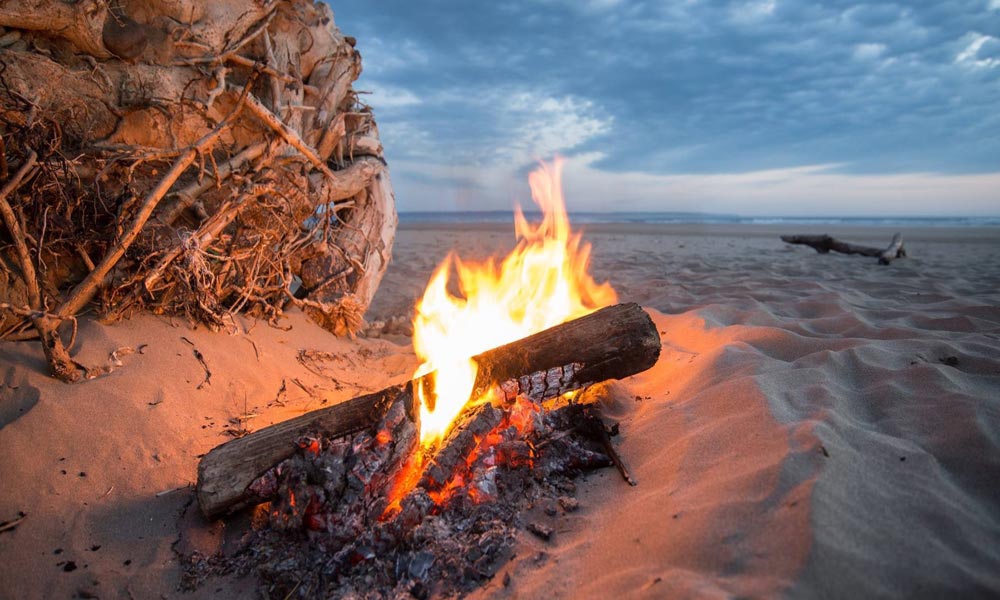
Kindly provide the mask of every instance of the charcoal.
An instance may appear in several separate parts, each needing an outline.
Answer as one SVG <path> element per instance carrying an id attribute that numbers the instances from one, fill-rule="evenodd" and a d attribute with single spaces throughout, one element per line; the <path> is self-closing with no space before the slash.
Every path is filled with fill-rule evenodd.
<path id="1" fill-rule="evenodd" d="M 435 556 L 429 552 L 422 551 L 413 555 L 409 562 L 408 571 L 409 575 L 414 579 L 423 580 L 435 560 Z"/>
<path id="2" fill-rule="evenodd" d="M 284 462 L 266 471 L 251 484 L 249 489 L 261 499 L 271 498 L 277 494 L 279 487 L 279 473 Z"/>
<path id="3" fill-rule="evenodd" d="M 574 512 L 579 509 L 579 502 L 575 498 L 567 496 L 561 496 L 558 498 L 558 502 L 565 512 Z"/>
<path id="4" fill-rule="evenodd" d="M 551 499 L 549 498 L 542 501 L 542 508 L 544 513 L 549 516 L 555 516 L 558 514 L 557 503 Z"/>
<path id="5" fill-rule="evenodd" d="M 297 454 L 260 476 L 250 487 L 259 496 L 273 499 L 264 525 L 247 535 L 242 549 L 225 557 L 188 557 L 185 582 L 203 581 L 209 572 L 256 572 L 267 597 L 422 598 L 463 595 L 492 580 L 513 557 L 521 513 L 536 505 L 548 516 L 577 510 L 573 477 L 612 464 L 585 421 L 582 407 L 564 402 L 545 409 L 519 395 L 502 408 L 484 404 L 467 409 L 461 420 L 433 454 L 416 456 L 419 432 L 400 404 L 392 407 L 375 427 L 338 440 L 316 435 L 297 439 Z M 552 540 L 554 530 L 543 522 L 529 522 L 525 529 L 544 540 Z M 413 468 L 412 488 L 392 497 L 399 473 Z M 525 381 L 527 387 L 552 386 L 552 381 Z M 544 563 L 546 553 L 520 559 Z"/>
<path id="6" fill-rule="evenodd" d="M 547 541 L 551 539 L 553 532 L 552 528 L 542 523 L 536 522 L 532 522 L 528 524 L 527 529 L 532 533 L 541 539 Z"/>

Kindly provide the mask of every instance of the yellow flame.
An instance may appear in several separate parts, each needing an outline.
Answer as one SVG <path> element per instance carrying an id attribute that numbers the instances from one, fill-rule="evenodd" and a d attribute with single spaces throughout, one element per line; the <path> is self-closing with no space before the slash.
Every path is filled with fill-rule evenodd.
<path id="1" fill-rule="evenodd" d="M 616 302 L 615 290 L 607 283 L 597 284 L 587 272 L 590 245 L 581 241 L 581 234 L 571 232 L 561 188 L 562 159 L 557 158 L 550 164 L 543 164 L 528 176 L 532 197 L 543 213 L 543 219 L 537 226 L 529 224 L 519 206 L 515 210 L 516 247 L 501 261 L 490 259 L 482 263 L 465 262 L 451 253 L 435 271 L 418 305 L 414 325 L 414 348 L 422 363 L 414 376 L 435 371 L 432 398 L 421 398 L 421 441 L 427 447 L 445 435 L 450 425 L 470 399 L 477 372 L 477 364 L 470 358 L 484 351 L 516 340 Z M 448 289 L 453 268 L 457 276 L 458 295 L 453 295 Z"/>

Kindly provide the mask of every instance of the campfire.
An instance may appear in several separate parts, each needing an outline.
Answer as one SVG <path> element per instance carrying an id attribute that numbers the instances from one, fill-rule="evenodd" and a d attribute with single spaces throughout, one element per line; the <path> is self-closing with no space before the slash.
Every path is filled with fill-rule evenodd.
<path id="1" fill-rule="evenodd" d="M 596 404 L 600 382 L 627 377 L 653 366 L 659 354 L 660 341 L 651 319 L 636 304 L 619 304 L 611 285 L 596 283 L 587 271 L 590 247 L 570 228 L 561 191 L 559 161 L 534 171 L 529 178 L 532 196 L 544 214 L 541 223 L 530 224 L 519 209 L 514 213 L 518 244 L 506 258 L 473 264 L 451 255 L 437 268 L 416 308 L 413 345 L 422 362 L 410 382 L 301 416 L 220 446 L 205 456 L 199 467 L 198 502 L 209 518 L 255 504 L 261 526 L 237 558 L 228 560 L 225 568 L 256 568 L 270 589 L 281 595 L 300 588 L 305 579 L 314 595 L 357 593 L 428 595 L 462 593 L 493 577 L 512 556 L 519 524 L 546 541 L 553 535 L 551 526 L 541 521 L 521 522 L 521 512 L 539 506 L 550 516 L 576 509 L 573 478 L 591 469 L 616 465 L 629 483 L 634 483 L 611 444 L 618 427 L 604 423 Z M 192 580 L 205 571 L 206 561 L 192 562 Z"/>

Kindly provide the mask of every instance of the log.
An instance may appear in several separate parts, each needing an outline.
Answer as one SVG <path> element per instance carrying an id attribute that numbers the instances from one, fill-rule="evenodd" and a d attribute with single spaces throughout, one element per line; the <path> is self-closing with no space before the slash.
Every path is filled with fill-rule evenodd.
<path id="1" fill-rule="evenodd" d="M 807 245 L 814 248 L 818 253 L 825 254 L 831 251 L 847 254 L 855 254 L 879 258 L 879 264 L 886 265 L 890 264 L 893 259 L 906 256 L 901 233 L 896 233 L 887 248 L 879 248 L 848 243 L 836 239 L 828 235 L 781 235 L 781 240 L 787 243 Z"/>
<path id="2" fill-rule="evenodd" d="M 509 400 L 520 393 L 537 402 L 605 380 L 624 378 L 650 368 L 658 359 L 661 345 L 655 325 L 639 305 L 631 303 L 612 306 L 483 353 L 474 357 L 479 366 L 474 395 L 493 389 Z M 268 469 L 292 455 L 296 448 L 295 440 L 305 435 L 343 436 L 360 430 L 377 422 L 393 404 L 404 402 L 409 415 L 416 421 L 418 411 L 413 392 L 415 386 L 432 384 L 433 372 L 413 381 L 305 414 L 220 445 L 205 455 L 199 465 L 196 492 L 200 508 L 206 517 L 214 518 L 242 507 L 254 497 L 247 487 Z"/>

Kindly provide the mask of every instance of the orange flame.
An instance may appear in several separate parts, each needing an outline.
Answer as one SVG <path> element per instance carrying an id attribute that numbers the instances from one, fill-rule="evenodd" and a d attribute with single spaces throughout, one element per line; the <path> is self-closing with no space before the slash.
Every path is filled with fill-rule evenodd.
<path id="1" fill-rule="evenodd" d="M 519 206 L 515 210 L 515 229 L 518 242 L 510 254 L 498 263 L 494 258 L 482 263 L 469 263 L 451 253 L 435 271 L 418 305 L 414 325 L 414 348 L 422 362 L 414 377 L 436 370 L 431 398 L 425 397 L 423 385 L 418 392 L 421 405 L 421 442 L 426 448 L 440 440 L 466 404 L 482 400 L 470 398 L 477 373 L 477 364 L 470 358 L 484 351 L 516 340 L 569 320 L 583 316 L 616 301 L 615 290 L 607 283 L 597 284 L 588 273 L 590 245 L 581 241 L 581 234 L 571 231 L 561 187 L 562 160 L 557 158 L 552 164 L 543 164 L 528 176 L 532 197 L 544 215 L 538 225 L 529 224 Z M 458 296 L 449 292 L 448 287 L 453 268 L 457 275 Z"/>

